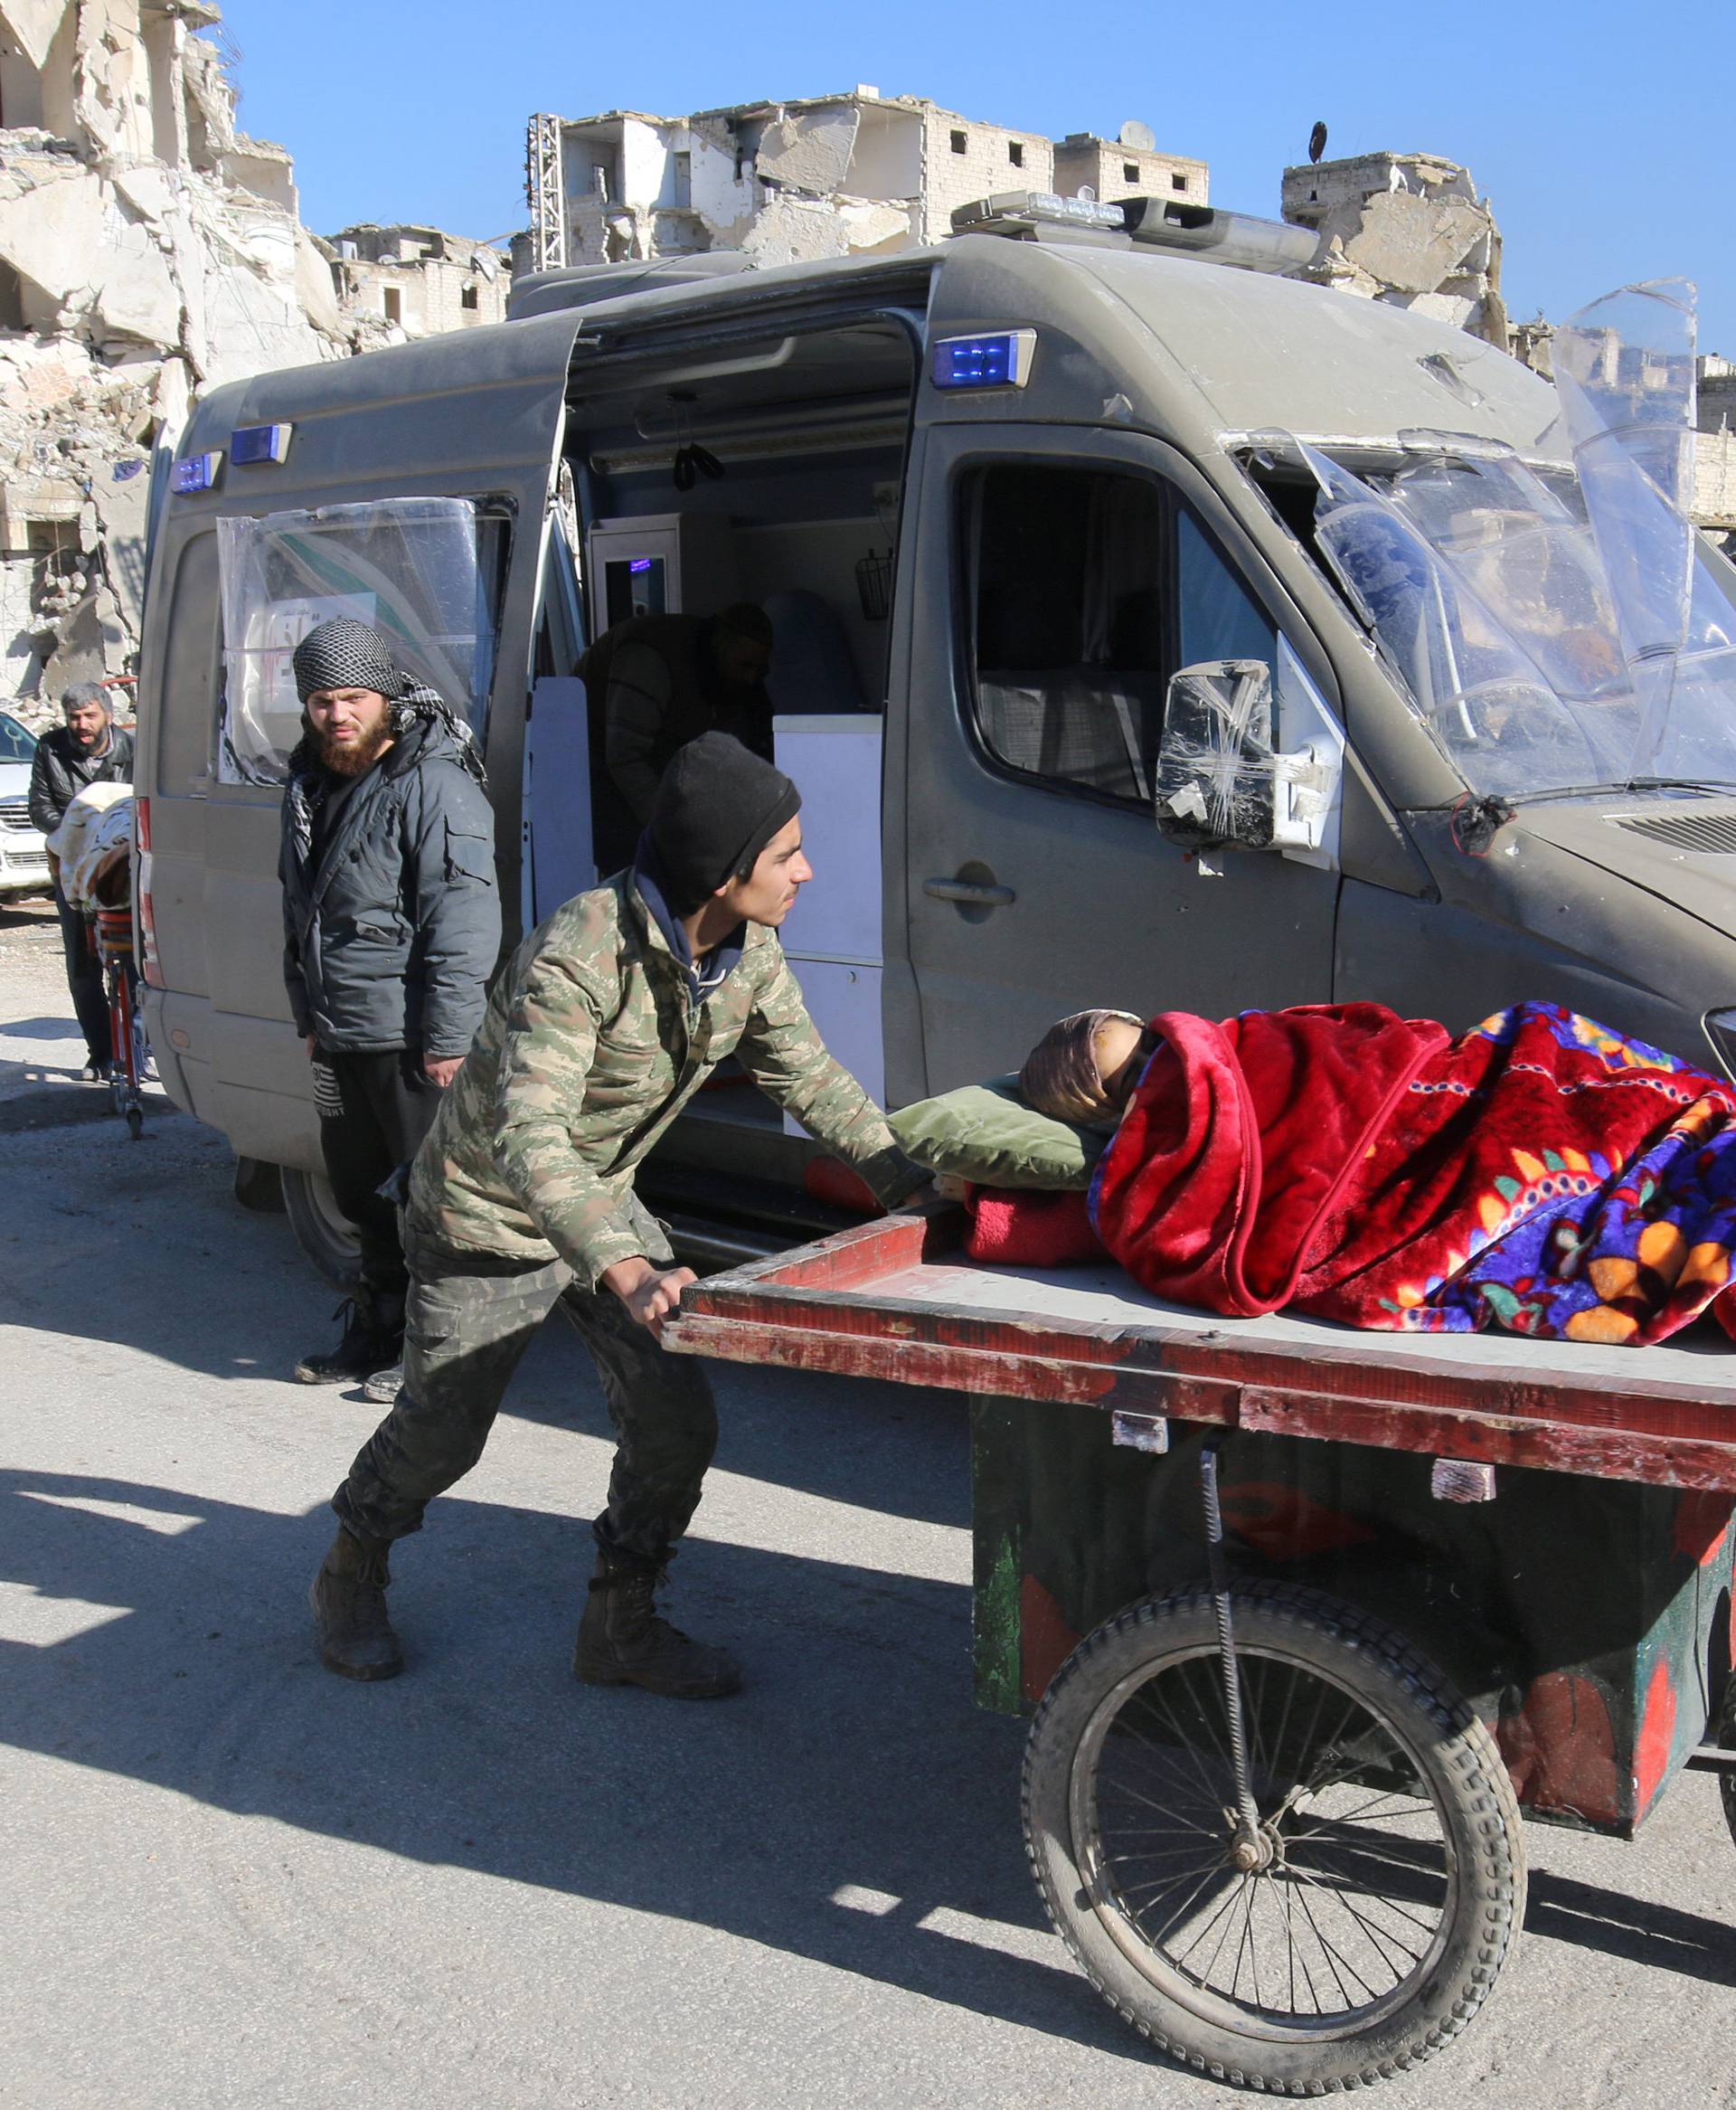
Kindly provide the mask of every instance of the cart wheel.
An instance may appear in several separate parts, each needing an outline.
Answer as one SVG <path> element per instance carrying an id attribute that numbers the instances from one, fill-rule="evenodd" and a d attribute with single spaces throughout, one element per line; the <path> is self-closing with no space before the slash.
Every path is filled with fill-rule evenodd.
<path id="1" fill-rule="evenodd" d="M 126 1121 L 130 1139 L 136 1141 L 141 1139 L 143 1131 L 143 1111 L 137 1105 L 129 1105 L 126 1110 Z"/>
<path id="2" fill-rule="evenodd" d="M 1434 1666 L 1379 1620 L 1297 1585 L 1250 1584 L 1233 1591 L 1233 1621 L 1253 1793 L 1260 1821 L 1257 1841 L 1235 1850 L 1236 1798 L 1212 1598 L 1203 1589 L 1141 1603 L 1099 1628 L 1078 1647 L 1049 1690 L 1031 1728 L 1023 1776 L 1026 1846 L 1051 1917 L 1096 1987 L 1134 2028 L 1187 2066 L 1252 2087 L 1306 2096 L 1376 2080 L 1421 2061 L 1466 2025 L 1492 1988 L 1524 1913 L 1524 1869 L 1516 1802 L 1493 1739 Z"/>

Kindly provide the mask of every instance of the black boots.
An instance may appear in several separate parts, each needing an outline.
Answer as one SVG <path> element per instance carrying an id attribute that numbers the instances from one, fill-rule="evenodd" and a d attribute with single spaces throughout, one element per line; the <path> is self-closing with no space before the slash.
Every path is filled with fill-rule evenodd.
<path id="1" fill-rule="evenodd" d="M 390 1581 L 387 1543 L 379 1541 L 363 1542 L 341 1528 L 311 1585 L 310 1599 L 319 1636 L 322 1663 L 336 1674 L 360 1680 L 379 1680 L 396 1675 L 403 1667 L 403 1654 L 386 1613 L 385 1592 Z"/>
<path id="2" fill-rule="evenodd" d="M 693 1642 L 656 1613 L 655 1593 L 664 1577 L 661 1568 L 599 1553 L 574 1649 L 573 1671 L 581 1680 L 601 1684 L 631 1684 L 665 1696 L 698 1698 L 720 1697 L 735 1692 L 741 1683 L 739 1667 L 725 1651 Z"/>
<path id="3" fill-rule="evenodd" d="M 388 1296 L 361 1283 L 353 1297 L 339 1304 L 334 1315 L 345 1320 L 341 1339 L 335 1349 L 303 1357 L 295 1367 L 294 1376 L 299 1383 L 318 1384 L 365 1379 L 401 1362 L 405 1304 L 402 1295 Z"/>

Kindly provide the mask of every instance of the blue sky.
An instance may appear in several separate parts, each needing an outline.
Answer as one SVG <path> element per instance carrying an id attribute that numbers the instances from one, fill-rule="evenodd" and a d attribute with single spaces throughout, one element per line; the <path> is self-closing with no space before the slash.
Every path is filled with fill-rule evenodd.
<path id="1" fill-rule="evenodd" d="M 1701 348 L 1736 356 L 1736 220 L 1727 147 L 1732 130 L 1728 53 L 1717 48 L 1715 9 L 1656 17 L 1648 8 L 1584 0 L 1572 8 L 1489 0 L 1420 9 L 1403 0 L 1330 9 L 1230 0 L 1214 6 L 1115 8 L 1012 0 L 970 8 L 892 0 L 846 9 L 833 0 L 763 0 L 744 8 L 683 0 L 225 0 L 227 34 L 241 51 L 241 124 L 294 151 L 307 222 L 322 232 L 355 221 L 417 220 L 485 238 L 522 227 L 524 120 L 535 109 L 575 117 L 621 106 L 673 113 L 761 98 L 800 98 L 869 81 L 887 93 L 923 94 L 976 118 L 1055 136 L 1144 118 L 1164 147 L 1209 160 L 1214 203 L 1275 216 L 1281 166 L 1302 157 L 1312 122 L 1327 120 L 1331 154 L 1423 148 L 1467 163 L 1494 206 L 1505 239 L 1505 290 L 1514 317 L 1562 316 L 1615 286 L 1643 278 L 1685 274 L 1701 285 Z"/>

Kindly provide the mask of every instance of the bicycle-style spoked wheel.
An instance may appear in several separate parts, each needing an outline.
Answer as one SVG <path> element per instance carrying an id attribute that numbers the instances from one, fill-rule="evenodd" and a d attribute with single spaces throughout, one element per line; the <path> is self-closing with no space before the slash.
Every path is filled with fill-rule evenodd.
<path id="1" fill-rule="evenodd" d="M 1137 1606 L 1080 1645 L 1034 1723 L 1026 1774 L 1027 1840 L 1051 1912 L 1101 1991 L 1148 2035 L 1187 2061 L 1239 2080 L 1299 2092 L 1393 2071 L 1425 2056 L 1463 2024 L 1494 1982 L 1523 1897 L 1513 1794 L 1490 1739 L 1431 1667 L 1380 1623 L 1307 1591 L 1257 1587 L 1234 1593 L 1233 1613 L 1255 1830 L 1240 1823 L 1229 1715 L 1209 1596 L 1200 1594 Z"/>

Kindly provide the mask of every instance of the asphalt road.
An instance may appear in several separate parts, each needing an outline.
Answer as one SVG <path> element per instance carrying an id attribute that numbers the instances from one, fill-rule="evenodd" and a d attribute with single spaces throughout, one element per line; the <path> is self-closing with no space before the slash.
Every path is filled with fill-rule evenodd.
<path id="1" fill-rule="evenodd" d="M 78 1055 L 49 916 L 0 911 L 0 2102 L 33 2105 L 505 2110 L 581 2105 L 1190 2105 L 1233 2097 L 1149 2056 L 1079 1977 L 1042 1916 L 1017 1834 L 1019 1727 L 969 1706 L 967 1457 L 962 1410 L 948 1396 L 842 1380 L 719 1370 L 722 1449 L 675 1580 L 677 1616 L 740 1647 L 750 1682 L 739 1698 L 696 1707 L 576 1685 L 566 1667 L 609 1448 L 600 1398 L 576 1339 L 552 1325 L 529 1358 L 482 1465 L 397 1555 L 394 1602 L 413 1664 L 395 1683 L 358 1688 L 324 1674 L 311 1651 L 304 1590 L 330 1533 L 325 1499 L 375 1415 L 360 1399 L 287 1381 L 297 1350 L 326 1336 L 331 1300 L 297 1257 L 284 1220 L 238 1209 L 222 1140 L 165 1108 L 136 1146 L 68 1073 Z M 1686 1777 L 1634 1847 L 1532 1826 L 1529 1934 L 1474 2030 L 1419 2073 L 1380 2092 L 1396 2110 L 1473 2099 L 1493 2110 L 1736 2104 L 1733 1852 L 1710 1778 Z"/>

